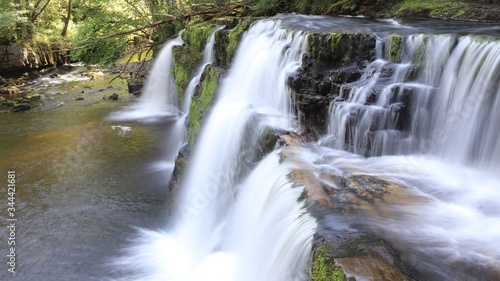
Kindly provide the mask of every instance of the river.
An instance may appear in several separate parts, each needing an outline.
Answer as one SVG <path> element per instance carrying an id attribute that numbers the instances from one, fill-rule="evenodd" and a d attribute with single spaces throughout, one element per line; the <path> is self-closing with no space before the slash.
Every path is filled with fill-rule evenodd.
<path id="1" fill-rule="evenodd" d="M 45 99 L 42 108 L 20 113 L 2 115 L 0 119 L 1 129 L 0 164 L 2 177 L 7 179 L 7 171 L 15 171 L 16 175 L 16 272 L 15 279 L 6 269 L 0 272 L 0 280 L 102 280 L 113 275 L 106 264 L 113 256 L 117 256 L 132 237 L 135 227 L 157 228 L 166 214 L 167 178 L 161 155 L 166 149 L 164 141 L 169 122 L 141 123 L 104 121 L 111 112 L 116 111 L 136 98 L 128 96 L 126 83 L 121 79 L 108 84 L 112 76 L 100 76 L 96 80 L 82 79 L 79 74 L 81 67 L 76 67 L 69 72 L 56 78 L 46 77 L 32 84 L 32 88 L 43 93 Z M 7 208 L 8 197 L 4 196 L 4 209 L 1 213 L 2 237 L 6 238 Z M 115 92 L 120 93 L 118 101 L 102 100 Z M 2 260 L 5 266 L 7 239 L 2 250 Z M 76 96 L 84 96 L 84 100 L 76 100 Z"/>
<path id="2" fill-rule="evenodd" d="M 156 72 L 161 78 L 149 78 L 162 85 L 153 89 L 171 89 L 163 96 L 145 94 L 139 99 L 128 96 L 125 81 L 118 79 L 110 83 L 108 75 L 96 75 L 94 80 L 80 76 L 83 65 L 61 70 L 56 78 L 43 77 L 28 86 L 45 97 L 40 108 L 26 112 L 0 115 L 0 171 L 6 180 L 11 170 L 16 174 L 15 213 L 16 274 L 0 271 L 0 280 L 87 280 L 306 280 L 314 233 L 328 228 L 369 231 L 381 237 L 399 252 L 404 262 L 415 270 L 414 277 L 423 280 L 493 280 L 500 275 L 498 266 L 500 235 L 500 218 L 498 166 L 500 148 L 495 120 L 499 110 L 491 107 L 498 102 L 498 26 L 477 24 L 412 21 L 401 23 L 391 20 L 376 21 L 364 18 L 332 18 L 300 16 L 279 16 L 257 22 L 243 36 L 233 63 L 220 84 L 216 101 L 197 140 L 190 163 L 173 206 L 168 205 L 168 185 L 175 155 L 185 143 L 184 110 L 178 105 L 171 75 L 171 47 L 183 44 L 179 36 L 165 45 L 165 67 Z M 307 51 L 307 32 L 340 31 L 376 33 L 381 42 L 387 35 L 397 32 L 405 35 L 405 52 L 400 63 L 390 62 L 378 48 L 375 59 L 365 66 L 364 75 L 345 90 L 347 98 L 330 102 L 328 132 L 319 141 L 292 148 L 294 157 L 284 161 L 282 149 L 278 149 L 249 164 L 243 156 L 256 154 L 258 142 L 265 130 L 301 132 L 287 80 L 302 67 L 302 57 Z M 344 217 L 341 212 L 328 214 L 346 221 L 338 225 L 319 222 L 307 211 L 308 202 L 300 199 L 304 187 L 290 182 L 289 173 L 297 170 L 312 174 L 333 192 L 349 194 L 353 192 L 325 179 L 324 175 L 352 178 L 359 176 L 378 178 L 399 187 L 387 200 L 334 202 L 355 210 Z M 367 104 L 365 94 L 374 89 L 411 87 L 422 100 L 413 103 L 418 110 L 410 111 L 415 128 L 401 134 L 389 114 L 398 97 L 385 98 L 382 89 L 375 104 Z M 464 93 L 452 87 L 458 82 L 486 97 L 458 121 L 464 125 L 447 128 L 447 102 L 462 102 Z M 399 75 L 414 61 L 414 51 L 425 41 L 430 52 L 421 60 L 426 67 L 414 81 L 401 80 Z M 8 237 L 8 201 L 6 197 L 1 219 L 2 237 Z M 481 57 L 481 63 L 471 70 L 457 62 L 467 61 L 468 57 Z M 445 136 L 429 146 L 418 143 L 423 139 L 435 140 L 444 129 Z M 378 80 L 385 67 L 390 68 L 391 78 Z M 446 59 L 438 60 L 435 55 L 446 48 Z M 103 99 L 116 92 L 120 95 L 117 101 Z M 430 93 L 440 93 L 441 99 L 428 100 Z M 385 126 L 373 130 L 375 118 Z M 419 108 L 426 108 L 424 117 Z M 427 37 L 420 34 L 439 34 Z"/>

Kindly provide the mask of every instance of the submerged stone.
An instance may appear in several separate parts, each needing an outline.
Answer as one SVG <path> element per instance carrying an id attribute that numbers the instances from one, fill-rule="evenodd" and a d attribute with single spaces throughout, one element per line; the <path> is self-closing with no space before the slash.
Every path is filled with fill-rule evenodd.
<path id="1" fill-rule="evenodd" d="M 24 103 L 19 103 L 21 104 L 15 104 L 13 107 L 13 111 L 16 112 L 30 110 L 31 108 L 32 107 L 28 104 Z"/>

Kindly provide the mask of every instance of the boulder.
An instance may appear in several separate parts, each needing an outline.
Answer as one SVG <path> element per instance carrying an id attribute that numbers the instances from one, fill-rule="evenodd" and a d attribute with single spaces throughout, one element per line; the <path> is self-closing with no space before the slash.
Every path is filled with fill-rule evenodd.
<path id="1" fill-rule="evenodd" d="M 321 134 L 325 133 L 327 121 L 328 108 L 331 101 L 339 97 L 341 87 L 348 83 L 354 82 L 360 78 L 363 70 L 369 61 L 373 60 L 375 54 L 376 36 L 372 34 L 352 33 L 339 33 L 323 34 L 317 33 L 311 34 L 308 38 L 308 43 L 309 53 L 303 57 L 302 65 L 297 74 L 290 78 L 288 82 L 296 103 L 298 117 L 303 120 L 306 126 L 311 128 Z"/>
<path id="2" fill-rule="evenodd" d="M 0 45 L 0 72 L 21 71 L 36 70 L 36 69 L 60 65 L 64 64 L 68 61 L 66 55 L 60 52 L 54 52 L 49 44 L 39 43 L 36 47 L 24 46 L 18 44 Z"/>
<path id="3" fill-rule="evenodd" d="M 132 79 L 128 81 L 128 89 L 129 93 L 135 96 L 137 96 L 141 95 L 141 92 L 143 87 L 144 81 L 141 79 Z"/>
<path id="4" fill-rule="evenodd" d="M 119 97 L 117 93 L 113 93 L 113 94 L 109 96 L 109 99 L 114 101 L 118 100 Z"/>
<path id="5" fill-rule="evenodd" d="M 29 104 L 25 103 L 18 103 L 20 104 L 15 104 L 13 107 L 13 112 L 17 112 L 29 110 L 31 109 L 31 106 Z"/>

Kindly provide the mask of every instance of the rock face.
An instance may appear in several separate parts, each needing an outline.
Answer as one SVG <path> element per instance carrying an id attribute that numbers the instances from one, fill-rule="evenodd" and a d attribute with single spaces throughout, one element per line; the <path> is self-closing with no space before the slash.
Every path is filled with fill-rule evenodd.
<path id="1" fill-rule="evenodd" d="M 369 61 L 373 60 L 375 54 L 376 36 L 372 34 L 350 33 L 333 33 L 331 34 L 310 34 L 308 38 L 308 43 L 309 53 L 303 59 L 303 63 L 297 74 L 289 79 L 289 85 L 293 93 L 298 113 L 298 117 L 305 122 L 305 125 L 320 133 L 324 133 L 326 129 L 326 118 L 330 101 L 338 97 L 340 89 L 343 84 L 353 82 L 357 80 L 361 77 L 363 69 Z"/>
<path id="2" fill-rule="evenodd" d="M 0 72 L 15 71 L 25 71 L 54 66 L 61 65 L 69 61 L 68 60 L 65 54 L 61 52 L 54 52 L 48 44 L 38 44 L 35 48 L 23 46 L 19 44 L 12 44 L 8 45 L 0 45 Z"/>

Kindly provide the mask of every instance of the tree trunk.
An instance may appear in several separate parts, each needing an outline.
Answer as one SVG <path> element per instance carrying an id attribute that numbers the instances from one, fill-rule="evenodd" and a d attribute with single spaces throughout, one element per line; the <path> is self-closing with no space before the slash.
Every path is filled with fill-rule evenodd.
<path id="1" fill-rule="evenodd" d="M 67 14 L 64 20 L 64 26 L 62 31 L 61 34 L 62 37 L 66 37 L 67 31 L 69 24 L 71 16 L 72 8 L 72 0 L 68 0 L 67 9 Z"/>

